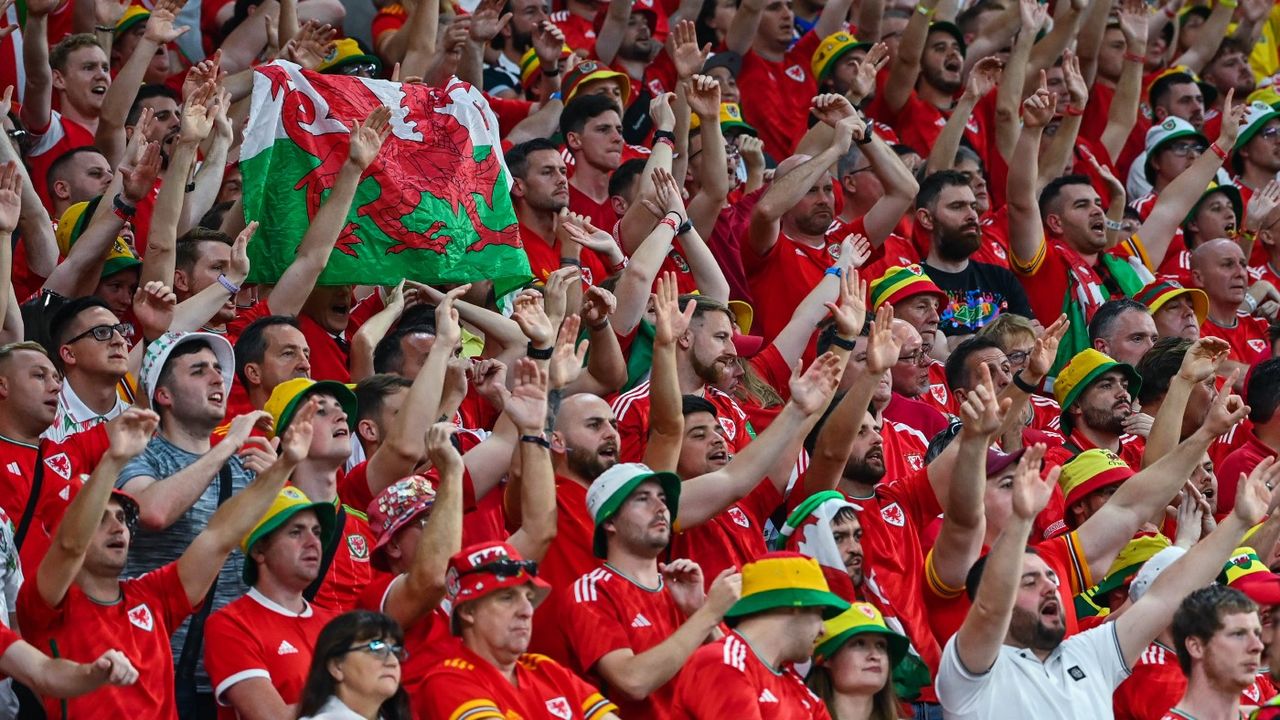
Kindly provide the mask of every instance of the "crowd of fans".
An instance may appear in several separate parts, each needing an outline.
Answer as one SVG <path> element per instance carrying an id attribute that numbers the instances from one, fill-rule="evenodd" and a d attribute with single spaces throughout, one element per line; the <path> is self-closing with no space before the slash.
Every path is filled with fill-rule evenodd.
<path id="1" fill-rule="evenodd" d="M 1280 718 L 1280 316 L 1280 3 L 1265 0 L 541 0 L 378 0 L 371 26 L 351 33 L 353 2 L 312 0 L 4 0 L 1 51 L 0 232 L 0 416 L 0 718 L 661 719 Z M 257 66 L 277 61 L 350 78 L 444 86 L 455 77 L 483 89 L 498 122 L 530 283 L 501 297 L 489 279 L 442 287 L 391 277 L 384 287 L 322 285 L 321 277 L 388 136 L 414 120 L 395 106 L 352 119 L 340 169 L 278 280 L 250 284 L 250 244 L 270 241 L 246 215 L 239 165 Z"/>

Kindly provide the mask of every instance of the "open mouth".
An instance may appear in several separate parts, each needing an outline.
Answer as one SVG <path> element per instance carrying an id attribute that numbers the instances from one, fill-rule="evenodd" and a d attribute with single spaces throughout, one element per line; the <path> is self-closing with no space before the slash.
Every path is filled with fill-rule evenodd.
<path id="1" fill-rule="evenodd" d="M 1055 599 L 1042 604 L 1040 611 L 1040 615 L 1042 619 L 1049 620 L 1058 620 L 1061 616 L 1060 605 Z"/>
<path id="2" fill-rule="evenodd" d="M 708 458 L 711 462 L 722 463 L 727 462 L 729 458 L 727 451 L 723 450 L 718 450 L 711 453 Z"/>
<path id="3" fill-rule="evenodd" d="M 1089 228 L 1092 233 L 1100 235 L 1105 234 L 1106 227 L 1104 219 L 1096 222 L 1090 223 Z"/>
<path id="4" fill-rule="evenodd" d="M 611 444 L 603 447 L 598 450 L 598 455 L 602 457 L 611 458 L 616 458 L 618 451 L 617 446 Z"/>
<path id="5" fill-rule="evenodd" d="M 106 544 L 106 547 L 111 550 L 117 550 L 124 549 L 128 546 L 122 538 L 109 540 Z"/>
<path id="6" fill-rule="evenodd" d="M 99 84 L 91 86 L 90 92 L 95 95 L 105 95 L 106 92 L 109 86 L 104 84 Z"/>
<path id="7" fill-rule="evenodd" d="M 225 397 L 224 393 L 220 391 L 211 393 L 207 396 L 209 401 L 216 404 L 221 404 Z"/>
<path id="8" fill-rule="evenodd" d="M 347 427 L 343 426 L 334 430 L 333 435 L 334 438 L 344 437 L 348 437 L 350 433 Z"/>

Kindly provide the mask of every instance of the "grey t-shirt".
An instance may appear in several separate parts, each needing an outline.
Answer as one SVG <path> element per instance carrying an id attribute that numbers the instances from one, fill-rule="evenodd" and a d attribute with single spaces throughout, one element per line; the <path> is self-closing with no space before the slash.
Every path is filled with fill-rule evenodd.
<path id="1" fill-rule="evenodd" d="M 138 528 L 132 540 L 124 575 L 129 578 L 136 577 L 176 561 L 206 527 L 218 505 L 220 479 L 215 473 L 202 495 L 176 522 L 163 531 L 153 532 Z M 116 487 L 121 488 L 134 477 L 147 476 L 161 482 L 197 461 L 200 456 L 177 447 L 157 434 L 148 444 L 145 450 L 126 464 L 116 482 Z M 232 552 L 219 574 L 211 612 L 215 611 L 244 595 L 248 589 L 242 581 L 243 555 L 237 550 Z M 243 489 L 252 481 L 254 474 L 245 468 L 238 457 L 233 456 L 230 461 L 233 494 Z M 173 633 L 171 640 L 175 669 L 181 654 L 190 620 L 188 619 Z M 196 676 L 199 692 L 213 692 L 200 653 Z"/>

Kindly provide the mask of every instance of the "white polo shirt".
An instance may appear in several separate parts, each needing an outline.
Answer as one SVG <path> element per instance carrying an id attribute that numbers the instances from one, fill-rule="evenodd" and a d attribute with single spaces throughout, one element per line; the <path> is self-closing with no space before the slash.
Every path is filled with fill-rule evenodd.
<path id="1" fill-rule="evenodd" d="M 1101 720 L 1113 718 L 1112 696 L 1114 688 L 1130 674 L 1120 650 L 1114 622 L 1070 637 L 1060 644 L 1043 663 L 1029 650 L 1003 645 L 991 670 L 977 676 L 965 669 L 958 658 L 955 635 L 946 643 L 935 684 L 947 720 L 988 720 L 992 718 L 1034 718 L 1038 720 Z"/>

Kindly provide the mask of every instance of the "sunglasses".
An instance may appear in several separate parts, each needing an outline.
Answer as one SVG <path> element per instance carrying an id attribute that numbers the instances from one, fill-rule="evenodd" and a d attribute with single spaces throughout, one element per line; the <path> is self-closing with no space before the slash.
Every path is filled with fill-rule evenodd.
<path id="1" fill-rule="evenodd" d="M 1177 143 L 1164 148 L 1169 152 L 1178 157 L 1186 157 L 1192 154 L 1198 156 L 1204 153 L 1206 149 L 1206 145 L 1199 143 Z"/>
<path id="2" fill-rule="evenodd" d="M 407 658 L 408 654 L 402 645 L 390 643 L 382 639 L 378 639 L 348 648 L 345 652 L 362 652 L 367 653 L 384 662 L 393 655 L 402 662 Z"/>
<path id="3" fill-rule="evenodd" d="M 530 560 L 515 561 L 508 559 L 504 559 L 473 567 L 460 575 L 465 575 L 479 573 L 493 574 L 499 580 L 505 580 L 518 577 L 523 573 L 533 576 L 537 576 L 538 562 Z"/>
<path id="4" fill-rule="evenodd" d="M 102 342 L 106 342 L 111 340 L 114 334 L 119 333 L 122 339 L 127 338 L 128 326 L 122 323 L 111 325 L 106 324 L 95 326 L 84 332 L 66 341 L 64 344 L 69 345 L 85 338 L 92 336 L 95 341 Z"/>

